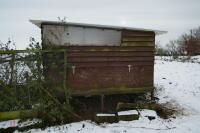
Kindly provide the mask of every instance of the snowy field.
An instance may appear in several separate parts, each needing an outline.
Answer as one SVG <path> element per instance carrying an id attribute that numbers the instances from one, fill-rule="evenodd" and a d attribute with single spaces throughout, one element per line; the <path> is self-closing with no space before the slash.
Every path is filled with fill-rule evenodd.
<path id="1" fill-rule="evenodd" d="M 183 59 L 179 59 L 174 61 L 169 58 L 163 57 L 156 57 L 155 64 L 154 85 L 159 89 L 156 93 L 157 97 L 161 100 L 158 101 L 161 103 L 171 102 L 170 103 L 184 110 L 177 114 L 176 118 L 172 118 L 165 120 L 158 117 L 154 111 L 148 110 L 142 110 L 139 120 L 127 122 L 121 121 L 117 123 L 109 124 L 104 124 L 98 125 L 90 121 L 85 121 L 68 124 L 54 127 L 50 127 L 44 130 L 38 129 L 33 129 L 27 132 L 32 133 L 45 133 L 50 132 L 55 133 L 73 133 L 77 132 L 82 133 L 131 133 L 158 133 L 162 132 L 167 133 L 200 133 L 200 56 L 196 56 L 191 59 L 182 62 Z M 144 116 L 151 114 L 157 118 L 151 121 L 146 117 Z M 4 125 L 1 121 L 0 126 Z"/>

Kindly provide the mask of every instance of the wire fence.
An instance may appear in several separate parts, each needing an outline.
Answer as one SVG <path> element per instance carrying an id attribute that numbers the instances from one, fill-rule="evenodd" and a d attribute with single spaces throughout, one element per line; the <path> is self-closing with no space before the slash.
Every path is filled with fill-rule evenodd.
<path id="1" fill-rule="evenodd" d="M 32 108 L 41 102 L 39 100 L 41 96 L 41 90 L 45 88 L 48 90 L 49 89 L 59 88 L 60 93 L 67 93 L 67 83 L 66 85 L 67 77 L 67 49 L 59 49 L 55 50 L 6 50 L 0 51 L 0 111 L 10 111 L 22 109 L 28 109 Z"/>

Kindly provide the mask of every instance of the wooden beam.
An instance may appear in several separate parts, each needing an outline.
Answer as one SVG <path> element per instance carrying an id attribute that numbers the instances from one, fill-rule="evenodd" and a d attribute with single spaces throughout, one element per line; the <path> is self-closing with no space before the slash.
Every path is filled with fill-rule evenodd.
<path id="1" fill-rule="evenodd" d="M 73 97 L 74 96 L 85 96 L 100 95 L 105 94 L 103 95 L 118 94 L 132 94 L 143 93 L 150 92 L 155 88 L 153 87 L 148 87 L 128 88 L 122 87 L 116 88 L 118 87 L 112 87 L 114 88 L 110 88 L 94 89 L 96 88 L 85 90 L 79 90 L 71 89 Z"/>
<path id="2" fill-rule="evenodd" d="M 37 113 L 35 111 L 31 110 L 19 110 L 21 111 L 16 111 L 4 112 L 0 112 L 0 121 L 10 120 L 17 119 L 33 118 L 35 118 L 37 117 Z"/>
<path id="3" fill-rule="evenodd" d="M 135 46 L 133 47 L 139 46 L 150 47 L 154 47 L 155 46 L 154 42 L 122 42 L 121 46 Z"/>
<path id="4" fill-rule="evenodd" d="M 144 37 L 146 38 L 142 37 L 144 38 L 138 37 L 133 37 L 129 38 L 122 38 L 122 42 L 141 42 L 139 41 L 146 42 L 152 42 L 156 40 L 154 38 L 150 38 Z"/>
<path id="5" fill-rule="evenodd" d="M 147 109 L 156 110 L 158 107 L 158 105 L 154 103 L 123 103 L 121 102 L 117 104 L 116 110 L 119 111 L 125 110 L 136 109 Z"/>
<path id="6" fill-rule="evenodd" d="M 125 35 L 132 36 L 141 36 L 139 35 L 144 36 L 155 36 L 155 33 L 150 31 L 133 31 L 127 30 L 123 30 L 122 32 L 122 36 L 127 36 Z"/>
<path id="7" fill-rule="evenodd" d="M 104 122 L 111 123 L 118 122 L 118 119 L 116 115 L 114 114 L 107 114 L 103 115 L 103 113 L 101 116 L 97 115 L 95 117 L 95 122 L 98 123 L 106 123 Z"/>
<path id="8" fill-rule="evenodd" d="M 51 52 L 64 52 L 68 49 L 51 49 L 49 50 L 0 50 L 0 54 L 10 54 L 25 53 L 35 53 L 42 52 L 40 53 Z"/>

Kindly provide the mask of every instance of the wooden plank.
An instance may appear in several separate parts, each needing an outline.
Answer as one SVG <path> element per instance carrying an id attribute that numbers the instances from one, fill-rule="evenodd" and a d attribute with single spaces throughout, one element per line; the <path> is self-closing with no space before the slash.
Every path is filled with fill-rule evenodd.
<path id="1" fill-rule="evenodd" d="M 121 102 L 117 104 L 116 110 L 119 111 L 125 110 L 136 109 L 150 109 L 155 110 L 156 109 L 158 105 L 154 103 L 123 103 Z"/>
<path id="2" fill-rule="evenodd" d="M 67 90 L 68 92 L 66 84 L 67 78 L 67 54 L 65 50 L 64 55 L 64 66 L 63 70 L 64 68 L 63 77 L 63 86 L 65 94 L 66 101 L 65 102 L 69 101 L 68 100 L 68 95 Z"/>
<path id="3" fill-rule="evenodd" d="M 125 38 L 131 38 L 135 37 L 148 38 L 155 38 L 155 36 L 149 35 L 145 35 L 141 34 L 143 35 L 139 35 L 135 34 L 137 35 L 131 34 L 126 34 L 128 35 L 123 35 L 120 37 Z"/>
<path id="4" fill-rule="evenodd" d="M 130 37 L 148 37 L 155 38 L 155 35 L 151 35 L 147 34 L 148 35 L 144 34 L 139 34 L 131 33 L 129 34 L 122 34 L 122 37 L 126 38 L 127 36 L 127 38 Z"/>
<path id="5" fill-rule="evenodd" d="M 146 48 L 142 48 L 141 46 L 134 46 L 138 48 L 134 49 L 119 49 L 121 50 L 113 49 L 110 50 L 106 49 L 108 50 L 104 49 L 89 49 L 91 50 L 83 49 L 81 50 L 77 49 L 75 50 L 76 49 L 70 51 L 74 52 L 103 52 L 107 51 L 112 52 L 118 51 L 119 52 L 134 52 L 141 51 L 139 52 L 152 51 L 150 52 L 154 51 L 154 48 L 152 47 L 148 47 L 142 46 Z M 128 47 L 130 47 L 129 45 Z"/>
<path id="6" fill-rule="evenodd" d="M 153 37 L 149 36 L 124 36 L 121 38 L 127 38 L 128 39 L 135 38 L 148 39 L 155 39 L 155 37 L 151 36 Z"/>
<path id="7" fill-rule="evenodd" d="M 54 53 L 59 52 L 64 52 L 68 49 L 50 49 L 48 50 L 6 50 L 6 51 L 4 50 L 0 50 L 0 54 L 10 54 L 25 53 L 35 53 L 42 52 L 40 53 L 52 52 L 56 52 Z"/>
<path id="8" fill-rule="evenodd" d="M 155 39 L 150 37 L 133 37 L 129 38 L 122 38 L 122 42 L 136 42 L 140 41 L 144 42 L 148 42 L 151 41 L 149 42 L 155 41 Z"/>
<path id="9" fill-rule="evenodd" d="M 0 112 L 0 121 L 7 120 L 17 119 L 32 118 L 36 118 L 37 116 L 37 112 L 36 112 L 33 110 L 18 110 L 20 111 L 16 111 L 4 112 Z"/>
<path id="10" fill-rule="evenodd" d="M 94 68 L 103 67 L 128 67 L 128 65 L 130 65 L 134 67 L 137 66 L 152 66 L 153 68 L 154 62 L 152 61 L 142 61 L 138 62 L 140 61 L 137 61 L 133 62 L 108 62 L 104 63 L 100 62 L 70 62 L 70 64 L 74 65 L 78 68 L 87 67 L 96 67 Z"/>
<path id="11" fill-rule="evenodd" d="M 132 94 L 145 93 L 150 92 L 155 88 L 153 87 L 149 86 L 151 87 L 145 87 L 131 88 L 127 88 L 121 87 L 123 88 L 108 88 L 96 89 L 80 90 L 71 89 L 72 91 L 72 95 L 75 96 L 85 96 L 100 95 L 105 94 L 103 95 L 118 94 Z"/>
<path id="12" fill-rule="evenodd" d="M 116 115 L 114 114 L 108 114 L 110 115 L 106 114 L 104 115 L 98 116 L 97 114 L 95 117 L 95 122 L 100 123 L 106 123 L 104 122 L 111 123 L 118 122 L 118 119 Z"/>
<path id="13" fill-rule="evenodd" d="M 152 61 L 155 59 L 152 57 L 130 57 L 132 58 L 128 57 L 69 57 L 68 60 L 70 62 L 122 62 L 126 61 L 124 62 L 131 61 Z"/>
<path id="14" fill-rule="evenodd" d="M 155 45 L 155 43 L 153 42 L 124 42 L 120 45 L 123 46 L 143 46 L 146 47 L 144 46 L 149 47 L 154 47 Z"/>
<path id="15" fill-rule="evenodd" d="M 121 121 L 129 121 L 138 120 L 139 118 L 139 114 L 133 114 L 119 115 L 118 113 L 118 120 Z"/>
<path id="16" fill-rule="evenodd" d="M 122 36 L 127 36 L 125 35 L 134 36 L 140 36 L 138 35 L 147 36 L 155 36 L 155 33 L 154 32 L 146 31 L 133 31 L 127 30 L 123 30 L 122 32 Z"/>
<path id="17" fill-rule="evenodd" d="M 127 51 L 128 52 L 120 51 L 122 52 L 114 51 L 113 52 L 111 51 L 112 52 L 108 51 L 103 52 L 97 51 L 95 52 L 69 52 L 68 55 L 70 57 L 91 57 L 89 56 L 97 57 L 101 56 L 105 57 L 105 56 L 109 57 L 120 56 L 124 57 L 124 56 L 128 57 L 133 56 L 137 56 L 135 57 L 140 56 L 152 56 L 155 54 L 152 52 L 147 52 L 149 51 L 144 52 L 140 51 L 142 52 L 136 51 L 137 52 Z"/>
<path id="18" fill-rule="evenodd" d="M 100 46 L 96 47 L 92 46 L 63 46 L 60 48 L 64 48 L 68 49 L 69 52 L 98 52 L 96 51 L 103 52 L 107 52 L 105 51 L 110 52 L 115 51 L 120 52 L 125 51 L 123 52 L 128 51 L 154 51 L 154 48 L 153 47 L 137 46 L 134 47 L 126 46 L 121 47 L 117 46 Z"/>

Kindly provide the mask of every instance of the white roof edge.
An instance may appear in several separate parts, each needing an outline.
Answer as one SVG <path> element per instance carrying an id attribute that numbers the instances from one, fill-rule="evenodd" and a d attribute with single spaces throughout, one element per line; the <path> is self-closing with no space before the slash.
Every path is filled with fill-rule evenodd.
<path id="1" fill-rule="evenodd" d="M 53 24 L 51 25 L 62 24 L 72 25 L 79 26 L 86 26 L 90 27 L 105 28 L 120 29 L 118 30 L 122 29 L 133 30 L 150 31 L 151 31 L 155 33 L 157 35 L 159 35 L 167 33 L 167 31 L 154 30 L 150 29 L 138 28 L 131 27 L 119 26 L 103 25 L 97 24 L 90 24 L 84 23 L 68 22 L 64 22 L 54 21 L 38 20 L 32 20 L 30 19 L 29 21 L 40 28 L 41 28 L 41 24 L 44 23 Z"/>

